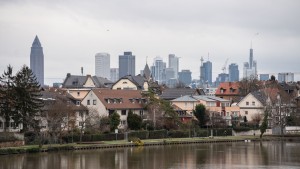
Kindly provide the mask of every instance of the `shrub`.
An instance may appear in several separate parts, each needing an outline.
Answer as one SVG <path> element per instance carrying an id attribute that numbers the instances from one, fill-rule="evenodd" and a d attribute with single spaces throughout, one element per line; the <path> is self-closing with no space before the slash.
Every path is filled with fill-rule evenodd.
<path id="1" fill-rule="evenodd" d="M 184 130 L 186 131 L 182 130 L 172 130 L 174 131 L 169 131 L 168 134 L 169 137 L 174 138 L 180 138 L 189 137 L 190 136 L 190 132 L 189 134 L 190 131 L 188 131 Z M 192 130 L 191 133 L 192 135 Z"/>
<path id="2" fill-rule="evenodd" d="M 128 137 L 136 137 L 142 139 L 147 139 L 149 136 L 149 132 L 147 131 L 134 131 L 129 133 L 128 132 Z"/>
<path id="3" fill-rule="evenodd" d="M 166 138 L 167 136 L 167 130 L 157 130 L 153 131 L 150 131 L 149 134 L 149 139 L 155 139 Z"/>
<path id="4" fill-rule="evenodd" d="M 232 129 L 236 132 L 241 132 L 248 131 L 252 130 L 252 129 L 248 127 L 241 126 L 239 127 L 235 127 Z"/>
<path id="5" fill-rule="evenodd" d="M 27 148 L 26 151 L 28 153 L 33 153 L 41 151 L 40 150 L 40 148 L 36 147 L 30 147 L 32 148 Z"/>

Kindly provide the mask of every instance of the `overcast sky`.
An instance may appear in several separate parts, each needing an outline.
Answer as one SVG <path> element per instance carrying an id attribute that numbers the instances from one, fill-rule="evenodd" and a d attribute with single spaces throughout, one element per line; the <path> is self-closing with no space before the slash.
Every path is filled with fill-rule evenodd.
<path id="1" fill-rule="evenodd" d="M 6 1 L 0 0 L 0 73 L 2 74 L 8 64 L 12 65 L 15 71 L 19 70 L 23 64 L 30 65 L 30 48 L 35 36 L 37 34 L 43 47 L 45 64 L 45 83 L 60 82 L 65 78 L 67 73 L 80 75 L 80 67 L 84 67 L 84 74 L 95 74 L 94 62 L 96 52 L 108 52 L 111 56 L 111 68 L 118 67 L 118 56 L 125 51 L 132 51 L 136 58 L 136 71 L 137 75 L 144 67 L 148 56 L 148 65 L 151 66 L 155 57 L 160 55 L 168 64 L 168 54 L 172 53 L 181 58 L 179 69 L 191 69 L 193 78 L 199 78 L 199 69 L 201 56 L 207 61 L 209 52 L 209 59 L 213 64 L 213 79 L 221 72 L 227 58 L 229 58 L 227 66 L 231 63 L 238 63 L 241 77 L 243 73 L 243 63 L 249 60 L 250 41 L 253 41 L 254 57 L 258 64 L 258 73 L 265 73 L 276 74 L 280 72 L 300 72 L 300 0 L 209 0 L 205 1 L 197 0 L 100 0 L 96 1 L 54 0 L 49 1 L 35 0 L 12 0 Z M 300 80 L 298 73 L 295 80 Z"/>

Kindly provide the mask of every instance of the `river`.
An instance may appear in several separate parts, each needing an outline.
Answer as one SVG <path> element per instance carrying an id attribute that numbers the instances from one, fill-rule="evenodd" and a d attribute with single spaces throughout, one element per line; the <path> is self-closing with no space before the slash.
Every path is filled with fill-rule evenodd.
<path id="1" fill-rule="evenodd" d="M 300 169 L 300 143 L 296 142 L 281 142 L 246 142 L 216 143 L 193 144 L 185 145 L 173 145 L 124 148 L 71 151 L 27 154 L 7 155 L 0 156 L 0 169 L 87 169 L 148 169 L 190 169 L 203 168 L 207 169 L 214 168 L 220 169 L 225 168 L 235 169 L 248 168 L 255 168 L 259 169 L 270 168 L 274 169 L 278 168 Z"/>

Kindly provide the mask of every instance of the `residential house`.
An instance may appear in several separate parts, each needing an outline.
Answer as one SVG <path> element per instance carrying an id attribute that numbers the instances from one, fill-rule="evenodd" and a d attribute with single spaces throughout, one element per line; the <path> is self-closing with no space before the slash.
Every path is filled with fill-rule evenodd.
<path id="1" fill-rule="evenodd" d="M 174 105 L 189 115 L 193 115 L 193 110 L 195 110 L 196 105 L 201 104 L 203 104 L 209 112 L 211 116 L 216 114 L 224 119 L 224 120 L 228 121 L 227 125 L 231 125 L 231 115 L 234 114 L 238 114 L 238 108 L 235 109 L 230 107 L 230 102 L 231 101 L 220 98 L 214 96 L 200 95 L 187 95 L 171 100 L 171 104 Z"/>
<path id="2" fill-rule="evenodd" d="M 216 91 L 215 96 L 218 97 L 228 100 L 232 101 L 232 103 L 235 102 L 239 101 L 240 99 L 239 87 L 239 83 L 237 82 L 221 82 Z"/>
<path id="3" fill-rule="evenodd" d="M 264 114 L 266 103 L 268 97 L 264 92 L 260 91 L 254 91 L 256 92 L 252 92 L 245 96 L 237 105 L 239 106 L 240 110 L 240 116 L 244 119 L 245 123 L 247 121 L 253 121 L 255 117 L 256 116 L 260 116 L 262 120 Z"/>
<path id="4" fill-rule="evenodd" d="M 113 112 L 117 112 L 120 116 L 121 118 L 121 122 L 119 126 L 120 129 L 125 129 L 127 126 L 127 118 L 129 111 L 131 111 L 135 114 L 139 114 L 142 118 L 146 118 L 147 112 L 145 109 L 144 105 L 147 103 L 147 99 L 143 98 L 140 90 L 122 90 L 100 89 L 92 89 L 86 96 L 82 101 L 82 104 L 86 106 L 90 111 L 96 111 L 99 115 L 100 116 L 107 116 L 113 113 Z"/>
<path id="5" fill-rule="evenodd" d="M 109 80 L 105 78 L 101 77 L 94 76 L 88 75 L 84 76 L 78 75 L 72 75 L 69 73 L 68 73 L 62 85 L 62 88 L 65 88 L 68 92 L 71 95 L 75 98 L 81 100 L 84 98 L 91 88 L 110 88 L 113 83 Z"/>
<path id="6" fill-rule="evenodd" d="M 116 82 L 112 85 L 111 89 L 116 90 L 135 90 L 148 91 L 148 87 L 149 87 L 148 83 L 144 77 L 140 75 L 135 76 L 129 75 L 128 75 L 121 78 Z"/>

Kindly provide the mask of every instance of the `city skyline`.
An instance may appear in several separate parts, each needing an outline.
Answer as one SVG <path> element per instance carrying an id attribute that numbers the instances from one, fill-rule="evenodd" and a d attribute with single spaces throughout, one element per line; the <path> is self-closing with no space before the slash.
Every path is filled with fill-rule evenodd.
<path id="1" fill-rule="evenodd" d="M 132 51 L 136 57 L 136 73 L 144 68 L 147 61 L 159 56 L 166 60 L 169 54 L 174 54 L 180 58 L 179 70 L 190 69 L 193 79 L 198 78 L 199 74 L 200 60 L 202 55 L 206 61 L 209 53 L 209 59 L 213 64 L 213 80 L 221 71 L 226 59 L 229 58 L 228 63 L 237 63 L 240 68 L 240 77 L 242 77 L 242 72 L 243 63 L 248 60 L 251 40 L 255 59 L 258 63 L 258 74 L 277 74 L 281 72 L 295 72 L 295 80 L 299 80 L 299 60 L 300 50 L 297 46 L 300 42 L 300 24 L 297 17 L 300 13 L 298 9 L 300 1 L 256 1 L 242 2 L 237 0 L 208 2 L 202 1 L 181 1 L 177 0 L 161 2 L 156 0 L 145 3 L 133 0 L 129 2 L 119 1 L 99 2 L 65 1 L 43 2 L 14 0 L 0 2 L 0 56 L 1 60 L 0 71 L 4 71 L 10 63 L 16 72 L 24 64 L 29 65 L 30 45 L 34 36 L 38 35 L 43 42 L 43 48 L 45 56 L 45 82 L 54 81 L 59 82 L 65 78 L 66 73 L 81 74 L 81 67 L 84 67 L 84 74 L 94 74 L 94 55 L 99 51 L 105 51 L 111 54 L 111 67 L 118 68 L 118 55 L 124 51 Z M 170 6 L 172 2 L 172 10 L 167 10 Z M 259 36 L 253 36 L 258 32 Z M 102 10 L 98 11 L 100 5 Z"/>

